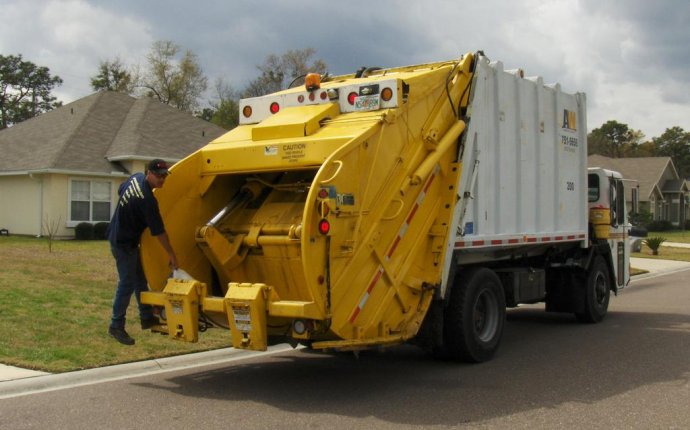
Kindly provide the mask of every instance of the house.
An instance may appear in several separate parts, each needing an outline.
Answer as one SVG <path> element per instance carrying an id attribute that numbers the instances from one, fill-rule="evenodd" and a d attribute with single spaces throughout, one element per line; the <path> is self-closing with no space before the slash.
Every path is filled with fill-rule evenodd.
<path id="1" fill-rule="evenodd" d="M 687 199 L 689 192 L 689 187 L 686 180 L 680 178 L 670 157 L 611 158 L 599 155 L 589 155 L 588 160 L 588 167 L 599 167 L 619 171 L 624 178 L 638 181 L 627 186 L 626 199 L 630 208 L 634 194 L 637 194 L 640 211 L 647 211 L 651 213 L 654 220 L 665 220 L 671 222 L 675 226 L 680 226 L 680 220 L 686 220 L 690 218 L 690 210 Z"/>
<path id="2" fill-rule="evenodd" d="M 222 128 L 150 98 L 138 99 L 121 93 L 104 91 L 88 96 L 36 117 L 0 131 L 0 229 L 7 229 L 12 234 L 40 236 L 52 232 L 55 237 L 74 237 L 74 226 L 81 222 L 93 223 L 110 220 L 117 201 L 117 188 L 132 173 L 144 170 L 147 162 L 155 158 L 161 158 L 171 163 L 178 161 L 227 131 Z"/>

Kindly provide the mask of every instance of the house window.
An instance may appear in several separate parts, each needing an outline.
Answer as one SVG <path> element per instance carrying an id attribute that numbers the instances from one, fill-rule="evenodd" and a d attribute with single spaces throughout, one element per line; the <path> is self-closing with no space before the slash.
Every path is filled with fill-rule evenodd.
<path id="1" fill-rule="evenodd" d="M 107 181 L 77 180 L 70 181 L 70 221 L 75 222 L 92 222 L 109 221 L 111 212 L 111 183 Z"/>

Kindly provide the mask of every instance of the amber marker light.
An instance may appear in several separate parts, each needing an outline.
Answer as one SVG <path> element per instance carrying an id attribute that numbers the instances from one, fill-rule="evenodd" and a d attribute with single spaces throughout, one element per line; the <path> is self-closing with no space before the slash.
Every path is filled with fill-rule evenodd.
<path id="1" fill-rule="evenodd" d="M 387 87 L 381 91 L 381 98 L 382 100 L 387 102 L 391 100 L 393 95 L 393 92 L 391 88 Z"/>
<path id="2" fill-rule="evenodd" d="M 252 110 L 251 106 L 248 105 L 244 106 L 244 107 L 242 111 L 243 115 L 245 118 L 249 118 L 252 114 Z"/>
<path id="3" fill-rule="evenodd" d="M 305 86 L 308 91 L 313 91 L 320 88 L 321 81 L 319 80 L 321 79 L 320 74 L 316 73 L 310 73 L 306 75 L 305 80 Z"/>

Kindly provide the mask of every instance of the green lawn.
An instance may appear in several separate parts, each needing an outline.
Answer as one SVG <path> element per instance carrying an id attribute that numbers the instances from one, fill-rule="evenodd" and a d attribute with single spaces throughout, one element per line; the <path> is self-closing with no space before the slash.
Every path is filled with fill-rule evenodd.
<path id="1" fill-rule="evenodd" d="M 117 277 L 114 263 L 107 241 L 58 241 L 53 243 L 53 251 L 49 253 L 46 239 L 1 236 L 0 241 L 0 358 L 0 363 L 53 372 L 68 371 L 231 346 L 230 333 L 217 328 L 200 335 L 200 342 L 195 344 L 172 341 L 166 336 L 140 330 L 134 298 L 129 308 L 127 330 L 137 341 L 135 346 L 128 347 L 119 344 L 107 334 Z"/>
<path id="2" fill-rule="evenodd" d="M 652 255 L 652 251 L 645 245 L 642 245 L 641 252 L 639 253 L 632 253 L 631 256 L 633 257 L 637 257 L 655 259 L 674 260 L 681 261 L 690 261 L 690 248 L 683 248 L 675 247 L 661 246 L 658 251 L 659 255 L 656 256 Z"/>
<path id="3" fill-rule="evenodd" d="M 654 232 L 648 232 L 648 237 L 662 237 L 666 238 L 668 242 L 690 243 L 690 231 L 672 230 L 674 231 Z"/>

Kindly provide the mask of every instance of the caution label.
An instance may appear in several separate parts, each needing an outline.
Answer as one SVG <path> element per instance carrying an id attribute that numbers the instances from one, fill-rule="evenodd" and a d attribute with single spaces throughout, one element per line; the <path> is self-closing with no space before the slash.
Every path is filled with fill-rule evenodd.
<path id="1" fill-rule="evenodd" d="M 235 325 L 238 330 L 242 332 L 247 332 L 251 331 L 251 321 L 250 312 L 249 308 L 245 308 L 233 307 L 233 314 Z"/>
<path id="2" fill-rule="evenodd" d="M 305 157 L 306 153 L 306 144 L 302 143 L 296 144 L 286 144 L 282 145 L 282 160 L 288 162 L 295 162 Z"/>

